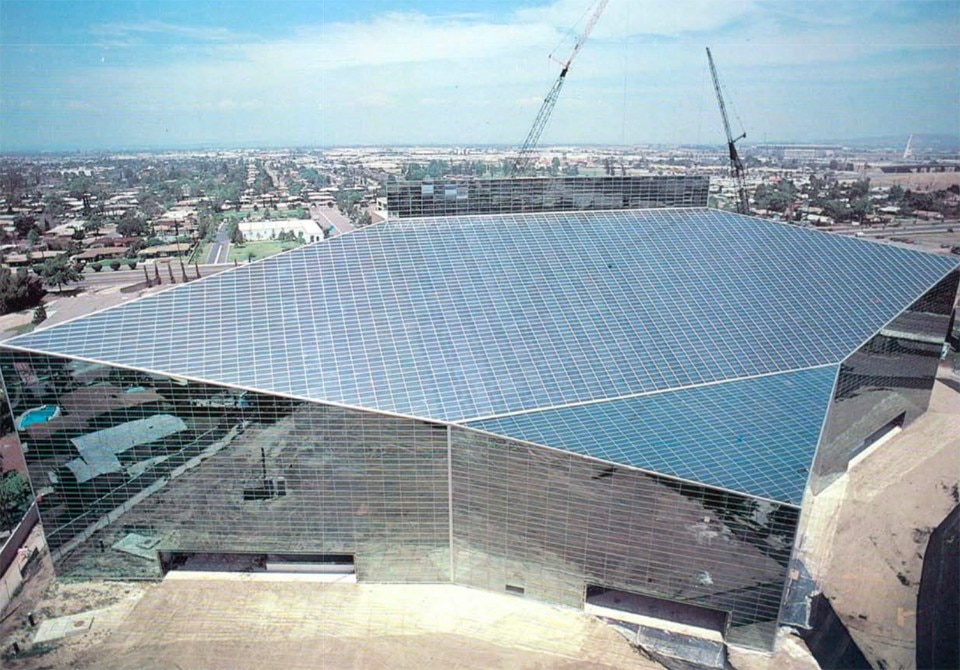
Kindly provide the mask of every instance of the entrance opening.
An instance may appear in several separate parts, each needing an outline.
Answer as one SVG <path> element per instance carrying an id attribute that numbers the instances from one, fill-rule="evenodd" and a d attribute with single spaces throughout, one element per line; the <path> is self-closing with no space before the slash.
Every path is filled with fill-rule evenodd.
<path id="1" fill-rule="evenodd" d="M 282 554 L 227 552 L 159 551 L 158 555 L 163 576 L 172 571 L 220 572 L 271 573 L 296 573 L 328 576 L 330 581 L 352 582 L 356 580 L 354 558 L 352 554 Z"/>
<path id="2" fill-rule="evenodd" d="M 864 439 L 861 445 L 852 452 L 850 460 L 850 465 L 860 461 L 865 457 L 867 451 L 887 441 L 899 433 L 903 426 L 905 421 L 905 413 L 901 413 Z"/>
<path id="3" fill-rule="evenodd" d="M 675 632 L 687 635 L 721 640 L 727 628 L 729 613 L 687 603 L 683 603 L 589 584 L 586 591 L 585 611 L 603 617 Z"/>

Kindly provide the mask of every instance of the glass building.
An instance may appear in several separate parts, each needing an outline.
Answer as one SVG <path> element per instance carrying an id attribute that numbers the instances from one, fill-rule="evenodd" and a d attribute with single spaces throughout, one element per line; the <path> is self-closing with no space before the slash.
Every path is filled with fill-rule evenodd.
<path id="1" fill-rule="evenodd" d="M 702 208 L 684 208 L 394 219 L 7 341 L 0 348 L 0 366 L 13 425 L 23 444 L 47 539 L 61 574 L 106 577 L 158 576 L 185 557 L 207 553 L 353 563 L 360 582 L 452 582 L 577 607 L 611 591 L 712 615 L 730 643 L 769 650 L 780 620 L 804 500 L 845 471 L 849 461 L 891 427 L 908 423 L 925 411 L 958 287 L 957 260 Z"/>
<path id="2" fill-rule="evenodd" d="M 708 203 L 709 178 L 701 175 L 679 175 L 675 176 L 566 177 L 531 178 L 527 177 L 479 179 L 470 177 L 420 181 L 392 182 L 387 184 L 387 208 L 390 216 L 399 218 L 445 216 L 459 216 L 475 214 L 507 214 L 564 211 L 610 210 L 669 207 L 706 207 Z"/>

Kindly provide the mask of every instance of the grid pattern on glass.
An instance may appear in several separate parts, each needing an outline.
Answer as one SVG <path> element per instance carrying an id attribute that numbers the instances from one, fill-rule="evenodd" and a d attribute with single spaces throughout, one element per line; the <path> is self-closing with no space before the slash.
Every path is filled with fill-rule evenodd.
<path id="1" fill-rule="evenodd" d="M 354 554 L 358 576 L 367 581 L 449 581 L 448 453 L 446 431 L 423 422 L 251 393 L 56 357 L 7 351 L 0 354 L 0 363 L 14 418 L 40 406 L 57 407 L 59 413 L 20 430 L 31 480 L 38 494 L 45 535 L 62 574 L 95 577 L 157 576 L 155 551 L 248 552 L 263 554 Z M 113 523 L 97 527 L 106 518 Z"/>
<path id="2" fill-rule="evenodd" d="M 624 176 L 612 177 L 497 178 L 493 179 L 453 178 L 447 180 L 387 183 L 387 206 L 390 216 L 402 218 L 469 215 L 474 214 L 503 214 L 562 211 L 607 210 L 664 207 L 707 207 L 709 180 L 704 176 Z"/>
<path id="3" fill-rule="evenodd" d="M 20 430 L 44 525 L 60 574 L 76 577 L 155 577 L 158 573 L 157 552 L 221 554 L 219 567 L 240 567 L 252 555 L 267 562 L 272 554 L 345 554 L 354 556 L 358 578 L 364 581 L 424 582 L 451 581 L 501 591 L 508 585 L 523 588 L 528 597 L 579 606 L 586 583 L 619 588 L 732 612 L 731 641 L 769 647 L 797 517 L 797 508 L 604 464 L 576 455 L 489 437 L 471 430 L 294 400 L 41 354 L 5 351 L 0 358 L 12 418 L 43 406 L 59 408 Z M 108 430 L 125 438 L 110 444 L 101 439 Z"/>
<path id="4" fill-rule="evenodd" d="M 532 412 L 468 423 L 471 427 L 596 458 L 799 506 L 837 372 L 837 365 L 820 368 L 552 410 Z"/>
<path id="5" fill-rule="evenodd" d="M 10 346 L 80 357 L 269 392 L 442 420 L 457 421 L 837 363 L 957 264 L 956 260 L 711 210 L 663 209 L 396 220 L 314 244 L 100 313 L 8 341 Z"/>
<path id="6" fill-rule="evenodd" d="M 454 580 L 458 583 L 503 592 L 507 584 L 523 588 L 527 597 L 579 607 L 587 584 L 629 591 L 731 612 L 729 642 L 771 648 L 798 515 L 796 508 L 595 462 L 581 456 L 539 448 L 456 428 L 452 429 Z"/>
<path id="7" fill-rule="evenodd" d="M 890 428 L 908 425 L 926 410 L 935 381 L 944 342 L 947 336 L 955 303 L 960 272 L 952 272 L 860 348 L 844 360 L 839 370 L 836 392 L 831 404 L 814 468 L 815 476 L 811 481 L 814 492 L 818 492 L 846 469 L 850 459 Z"/>

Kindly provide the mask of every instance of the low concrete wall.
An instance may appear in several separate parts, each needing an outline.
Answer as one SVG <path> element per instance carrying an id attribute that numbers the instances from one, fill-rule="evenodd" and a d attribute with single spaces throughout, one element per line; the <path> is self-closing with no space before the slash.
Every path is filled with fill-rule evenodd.
<path id="1" fill-rule="evenodd" d="M 24 581 L 23 568 L 30 559 L 32 552 L 21 552 L 21 548 L 38 522 L 39 516 L 35 502 L 28 510 L 19 524 L 0 551 L 0 612 L 4 611 L 16 592 Z"/>
<path id="2" fill-rule="evenodd" d="M 24 515 L 20 523 L 0 550 L 0 575 L 4 574 L 14 561 L 20 548 L 33 528 L 39 520 L 39 515 L 36 503 L 33 503 Z"/>

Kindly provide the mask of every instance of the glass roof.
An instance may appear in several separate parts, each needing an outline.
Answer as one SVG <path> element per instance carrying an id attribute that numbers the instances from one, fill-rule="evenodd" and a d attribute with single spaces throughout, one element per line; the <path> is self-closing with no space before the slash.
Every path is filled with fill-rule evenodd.
<path id="1" fill-rule="evenodd" d="M 797 505 L 801 500 L 837 372 L 836 364 L 795 372 L 765 376 L 577 406 L 511 415 L 467 424 L 478 429 L 705 484 Z"/>
<path id="2" fill-rule="evenodd" d="M 9 341 L 9 345 L 301 397 L 440 420 L 463 421 L 518 411 L 612 398 L 839 362 L 958 263 L 952 259 L 707 209 L 654 209 L 408 219 L 384 222 Z"/>

